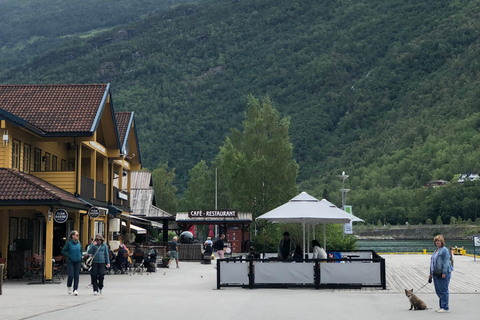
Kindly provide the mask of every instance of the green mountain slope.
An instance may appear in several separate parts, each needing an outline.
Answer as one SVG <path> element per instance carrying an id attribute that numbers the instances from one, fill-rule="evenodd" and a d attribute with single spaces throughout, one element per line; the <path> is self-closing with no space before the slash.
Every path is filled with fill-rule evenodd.
<path id="1" fill-rule="evenodd" d="M 33 55 L 42 53 L 51 49 L 56 46 L 64 43 L 71 38 L 88 37 L 98 32 L 131 22 L 140 20 L 147 16 L 160 13 L 179 4 L 199 2 L 194 0 L 87 0 L 79 1 L 57 0 L 2 0 L 0 4 L 0 46 L 1 50 L 0 59 L 0 65 L 2 69 L 25 63 Z"/>
<path id="2" fill-rule="evenodd" d="M 152 169 L 160 162 L 166 161 L 176 170 L 180 191 L 186 186 L 187 171 L 202 159 L 212 160 L 230 128 L 239 126 L 246 106 L 246 96 L 251 93 L 257 96 L 268 94 L 282 115 L 291 117 L 291 136 L 300 170 L 299 182 L 302 188 L 320 197 L 326 188 L 334 203 L 340 203 L 340 185 L 335 176 L 344 170 L 350 175 L 347 186 L 351 191 L 347 202 L 355 206 L 354 212 L 372 222 L 379 218 L 402 223 L 409 221 L 417 223 L 429 217 L 435 221 L 436 213 L 423 205 L 434 195 L 420 188 L 431 179 L 452 179 L 455 173 L 475 170 L 479 157 L 479 54 L 480 48 L 477 18 L 480 10 L 479 1 L 354 1 L 314 1 L 254 0 L 228 1 L 213 0 L 199 5 L 184 5 L 162 14 L 85 39 L 76 39 L 21 66 L 0 72 L 0 82 L 9 83 L 112 82 L 116 110 L 136 110 L 144 164 Z"/>

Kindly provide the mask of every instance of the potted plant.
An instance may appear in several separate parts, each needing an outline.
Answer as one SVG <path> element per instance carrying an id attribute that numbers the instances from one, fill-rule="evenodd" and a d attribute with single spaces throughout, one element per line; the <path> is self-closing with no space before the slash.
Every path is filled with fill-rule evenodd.
<path id="1" fill-rule="evenodd" d="M 164 256 L 163 256 L 161 260 L 162 262 L 160 266 L 160 267 L 165 268 L 167 268 L 169 260 L 170 260 L 170 257 L 166 255 Z"/>

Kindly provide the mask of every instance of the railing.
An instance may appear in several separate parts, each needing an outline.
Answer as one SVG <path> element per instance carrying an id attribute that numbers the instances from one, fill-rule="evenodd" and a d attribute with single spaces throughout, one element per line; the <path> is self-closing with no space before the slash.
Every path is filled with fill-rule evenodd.
<path id="1" fill-rule="evenodd" d="M 90 199 L 94 199 L 94 180 L 86 177 L 85 176 L 81 176 L 81 190 L 80 194 L 83 198 Z"/>
<path id="2" fill-rule="evenodd" d="M 81 193 L 80 193 L 83 198 L 90 199 L 95 199 L 101 201 L 107 201 L 107 188 L 105 184 L 101 182 L 97 181 L 94 181 L 94 180 L 84 176 L 81 176 Z M 96 195 L 95 197 L 94 190 L 94 182 L 96 186 Z"/>
<path id="3" fill-rule="evenodd" d="M 96 195 L 95 199 L 101 201 L 107 201 L 107 188 L 105 184 L 101 182 L 97 181 L 96 182 Z"/>
<path id="4" fill-rule="evenodd" d="M 217 260 L 217 289 L 224 287 L 241 287 L 250 288 L 273 287 L 313 287 L 317 289 L 326 288 L 347 288 L 380 287 L 386 290 L 385 260 L 373 251 L 352 251 L 341 253 L 346 258 L 334 259 L 308 259 L 301 261 L 281 261 L 275 258 L 263 259 L 230 258 Z"/>

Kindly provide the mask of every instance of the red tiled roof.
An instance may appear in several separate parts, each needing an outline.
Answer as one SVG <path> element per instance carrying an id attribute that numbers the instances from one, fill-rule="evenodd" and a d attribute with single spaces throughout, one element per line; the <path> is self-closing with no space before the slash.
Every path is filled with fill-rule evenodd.
<path id="1" fill-rule="evenodd" d="M 85 203 L 78 199 L 73 195 L 38 178 L 31 175 L 25 174 L 12 169 L 0 168 L 0 205 L 7 202 L 11 204 L 17 201 L 19 205 L 22 204 L 39 202 L 46 203 L 50 202 L 53 204 L 68 202 L 75 207 L 79 207 L 86 206 Z"/>
<path id="2" fill-rule="evenodd" d="M 131 117 L 132 112 L 116 112 L 115 114 L 118 132 L 120 141 L 120 145 L 123 146 L 124 140 L 125 140 L 129 122 Z"/>
<path id="3" fill-rule="evenodd" d="M 47 133 L 76 132 L 90 132 L 101 103 L 108 86 L 107 84 L 78 84 L 73 85 L 0 85 L 0 108 L 26 121 L 30 124 L 38 128 Z"/>

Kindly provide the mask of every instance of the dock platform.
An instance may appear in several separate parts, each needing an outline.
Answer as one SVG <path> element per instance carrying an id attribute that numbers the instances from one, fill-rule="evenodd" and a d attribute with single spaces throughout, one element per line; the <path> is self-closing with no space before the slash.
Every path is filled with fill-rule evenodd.
<path id="1" fill-rule="evenodd" d="M 404 293 L 404 289 L 412 289 L 416 292 L 427 293 L 435 293 L 433 284 L 424 286 L 428 281 L 431 254 L 383 254 L 379 254 L 385 259 L 386 265 L 386 277 L 387 289 L 377 288 L 347 289 L 340 289 L 334 291 L 349 292 L 362 292 L 369 291 L 389 293 Z M 464 256 L 454 255 L 454 267 L 449 288 L 451 294 L 474 293 L 480 292 L 480 260 L 478 256 L 475 261 L 473 256 L 462 255 Z"/>

